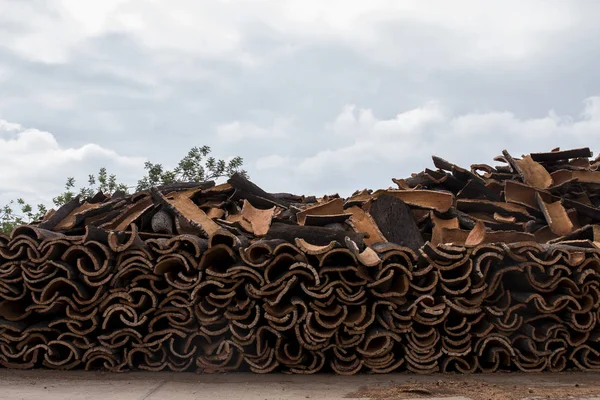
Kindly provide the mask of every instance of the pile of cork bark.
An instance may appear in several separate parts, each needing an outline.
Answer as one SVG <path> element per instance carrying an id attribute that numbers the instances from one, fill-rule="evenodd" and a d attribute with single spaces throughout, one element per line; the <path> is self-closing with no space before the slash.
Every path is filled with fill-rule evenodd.
<path id="1" fill-rule="evenodd" d="M 405 179 L 394 179 L 397 188 L 358 191 L 348 198 L 332 195 L 321 197 L 266 192 L 239 174 L 219 186 L 211 182 L 173 184 L 129 195 L 120 193 L 73 200 L 33 224 L 16 228 L 9 237 L 0 236 L 0 365 L 10 368 L 99 369 L 122 371 L 139 369 L 212 372 L 235 371 L 310 373 L 329 370 L 338 373 L 409 371 L 422 373 L 516 370 L 600 369 L 600 177 L 599 163 L 587 148 L 513 157 L 506 151 L 494 160 L 500 165 L 474 165 L 468 170 L 434 156 L 434 167 Z"/>

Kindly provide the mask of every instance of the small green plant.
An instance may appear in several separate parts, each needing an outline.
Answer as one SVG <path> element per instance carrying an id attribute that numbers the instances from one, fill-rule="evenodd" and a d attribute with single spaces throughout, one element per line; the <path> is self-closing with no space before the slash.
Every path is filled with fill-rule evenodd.
<path id="1" fill-rule="evenodd" d="M 162 164 L 146 162 L 144 166 L 147 174 L 138 181 L 137 186 L 128 186 L 123 183 L 119 183 L 115 174 L 109 175 L 106 168 L 100 168 L 97 175 L 90 174 L 86 185 L 76 190 L 76 180 L 72 177 L 67 178 L 64 191 L 52 199 L 55 206 L 60 207 L 74 198 L 78 195 L 83 199 L 92 197 L 99 191 L 110 196 L 118 191 L 127 193 L 129 189 L 144 190 L 154 186 L 165 185 L 180 182 L 201 182 L 230 176 L 237 172 L 247 177 L 247 172 L 242 169 L 243 161 L 242 157 L 235 157 L 228 161 L 209 156 L 211 149 L 207 146 L 193 147 L 186 156 L 182 158 L 174 169 L 170 170 L 164 168 Z M 38 204 L 35 213 L 32 206 L 20 198 L 15 201 L 11 201 L 0 209 L 0 233 L 9 234 L 15 227 L 41 219 L 48 211 L 43 204 Z"/>
<path id="2" fill-rule="evenodd" d="M 33 212 L 33 207 L 25 202 L 21 197 L 15 201 L 11 201 L 0 209 L 0 233 L 8 234 L 17 226 L 25 224 L 35 220 L 39 220 L 46 214 L 47 210 L 46 206 L 42 204 L 37 204 L 37 211 Z M 20 212 L 15 211 L 15 208 L 18 208 Z"/>
<path id="3" fill-rule="evenodd" d="M 202 182 L 217 179 L 221 177 L 230 176 L 237 172 L 247 177 L 247 172 L 241 168 L 244 160 L 240 157 L 235 157 L 227 162 L 222 159 L 217 159 L 208 156 L 211 151 L 210 146 L 204 146 L 200 147 L 193 147 L 183 159 L 179 161 L 178 165 L 172 170 L 166 170 L 162 164 L 155 164 L 147 161 L 144 166 L 147 173 L 143 178 L 139 180 L 136 189 L 140 191 L 154 186 L 171 184 L 177 182 Z"/>

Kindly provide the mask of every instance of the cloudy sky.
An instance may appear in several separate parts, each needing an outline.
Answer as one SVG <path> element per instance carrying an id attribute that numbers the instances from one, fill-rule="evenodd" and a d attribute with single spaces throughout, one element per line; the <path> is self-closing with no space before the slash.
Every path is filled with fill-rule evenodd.
<path id="1" fill-rule="evenodd" d="M 351 193 L 354 189 L 388 187 L 393 177 L 404 177 L 431 165 L 432 153 L 462 165 L 490 161 L 506 147 L 513 155 L 553 149 L 586 146 L 600 152 L 600 24 L 600 2 L 547 0 L 487 1 L 377 0 L 0 0 L 0 202 L 20 195 L 33 202 L 47 202 L 60 191 L 67 175 L 82 180 L 103 165 L 131 185 L 143 174 L 143 161 L 150 160 L 172 167 L 192 146 L 209 145 L 218 157 L 242 156 L 252 179 L 266 190 L 312 194 Z"/>

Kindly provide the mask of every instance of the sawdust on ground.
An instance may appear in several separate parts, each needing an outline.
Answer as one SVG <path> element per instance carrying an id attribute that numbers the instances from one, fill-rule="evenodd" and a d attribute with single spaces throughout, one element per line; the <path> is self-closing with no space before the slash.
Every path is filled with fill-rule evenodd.
<path id="1" fill-rule="evenodd" d="M 600 395 L 600 382 L 596 384 L 590 383 L 558 384 L 554 385 L 533 383 L 525 385 L 521 384 L 513 385 L 506 383 L 493 383 L 481 381 L 476 378 L 467 380 L 442 380 L 427 382 L 419 382 L 396 385 L 374 386 L 365 386 L 347 396 L 351 398 L 370 398 L 374 400 L 387 400 L 424 398 L 454 396 L 463 396 L 475 400 L 509 400 L 532 399 L 565 399 L 584 396 Z"/>

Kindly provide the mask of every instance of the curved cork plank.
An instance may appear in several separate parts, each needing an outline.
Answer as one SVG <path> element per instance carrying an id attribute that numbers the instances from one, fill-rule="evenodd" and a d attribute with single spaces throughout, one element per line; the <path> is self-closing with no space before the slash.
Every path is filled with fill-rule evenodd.
<path id="1" fill-rule="evenodd" d="M 526 220 L 534 219 L 525 207 L 515 204 L 500 202 L 495 202 L 484 200 L 458 199 L 456 206 L 458 210 L 468 212 L 483 212 L 492 214 L 496 212 Z"/>
<path id="2" fill-rule="evenodd" d="M 167 198 L 155 188 L 150 189 L 154 200 L 167 207 L 171 211 L 178 216 L 180 216 L 193 226 L 199 228 L 203 233 L 209 237 L 219 230 L 220 226 L 207 216 L 205 212 L 200 209 L 189 197 L 175 194 L 171 200 Z"/>
<path id="3" fill-rule="evenodd" d="M 105 229 L 113 229 L 119 231 L 125 230 L 128 227 L 133 224 L 147 212 L 152 209 L 154 205 L 151 197 L 146 197 L 133 205 L 124 211 L 123 216 L 119 218 Z"/>
<path id="4" fill-rule="evenodd" d="M 485 185 L 485 183 L 480 179 L 470 179 L 467 183 L 457 194 L 457 198 L 485 199 L 493 201 L 501 201 L 500 193 Z"/>
<path id="5" fill-rule="evenodd" d="M 545 202 L 537 192 L 536 197 L 538 204 L 541 209 L 551 231 L 555 234 L 561 236 L 567 235 L 574 230 L 574 226 L 570 218 L 560 200 L 553 202 Z"/>
<path id="6" fill-rule="evenodd" d="M 241 213 L 237 213 L 235 214 L 229 214 L 226 219 L 226 222 L 231 224 L 236 225 L 244 231 L 249 233 L 253 233 L 253 228 L 251 222 L 244 218 Z"/>
<path id="7" fill-rule="evenodd" d="M 541 162 L 553 162 L 575 158 L 585 158 L 592 157 L 593 154 L 588 147 L 583 148 L 566 150 L 558 150 L 550 152 L 540 153 L 531 153 L 531 158 L 536 161 Z"/>
<path id="8" fill-rule="evenodd" d="M 593 225 L 587 225 L 579 229 L 575 230 L 564 236 L 549 241 L 547 242 L 551 244 L 560 243 L 566 241 L 581 241 L 586 240 L 591 242 L 596 243 L 600 242 L 600 225 L 595 224 Z"/>
<path id="9" fill-rule="evenodd" d="M 529 233 L 514 231 L 492 231 L 482 230 L 481 225 L 478 229 L 477 227 L 470 231 L 458 229 L 442 229 L 441 239 L 440 243 L 444 243 L 457 245 L 474 246 L 482 244 L 505 243 L 536 242 L 536 238 L 535 235 Z M 470 234 L 474 234 L 468 242 L 472 244 L 466 244 Z M 479 220 L 477 224 L 482 224 L 485 230 L 485 225 Z"/>
<path id="10" fill-rule="evenodd" d="M 386 194 L 382 194 L 374 201 L 370 208 L 370 214 L 384 236 L 389 242 L 408 247 L 416 252 L 424 243 L 422 236 L 414 220 L 410 209 L 405 202 L 394 196 Z"/>
<path id="11" fill-rule="evenodd" d="M 59 230 L 68 230 L 73 228 L 77 224 L 78 220 L 78 216 L 82 214 L 86 211 L 95 209 L 103 206 L 103 204 L 101 203 L 92 204 L 92 203 L 85 202 L 78 207 L 74 209 L 61 221 L 52 229 Z"/>
<path id="12" fill-rule="evenodd" d="M 516 217 L 512 216 L 506 216 L 501 214 L 497 212 L 496 211 L 493 215 L 494 220 L 504 223 L 513 223 L 516 221 Z"/>
<path id="13" fill-rule="evenodd" d="M 464 244 L 469 235 L 470 231 L 460 229 L 450 228 L 441 228 L 436 238 L 437 243 L 431 243 L 435 245 L 442 244 Z"/>
<path id="14" fill-rule="evenodd" d="M 431 243 L 435 246 L 440 243 L 442 243 L 443 237 L 443 229 L 460 229 L 458 217 L 454 217 L 449 219 L 445 219 L 438 217 L 433 211 L 430 214 L 431 221 L 433 225 Z"/>
<path id="15" fill-rule="evenodd" d="M 552 173 L 551 175 L 555 185 L 559 185 L 570 181 L 575 180 L 582 183 L 593 183 L 597 184 L 600 183 L 600 171 L 579 171 L 563 170 L 559 170 Z"/>
<path id="16" fill-rule="evenodd" d="M 553 185 L 553 179 L 549 172 L 540 164 L 533 160 L 531 156 L 525 156 L 519 160 L 514 160 L 519 169 L 524 182 L 538 189 L 544 189 Z"/>
<path id="17" fill-rule="evenodd" d="M 469 234 L 465 240 L 465 246 L 476 246 L 482 243 L 485 239 L 486 233 L 486 229 L 485 225 L 482 221 L 478 221 L 473 229 L 469 233 Z"/>
<path id="18" fill-rule="evenodd" d="M 364 233 L 341 231 L 341 230 L 324 227 L 301 226 L 279 223 L 273 223 L 266 237 L 268 239 L 282 239 L 294 243 L 296 238 L 303 239 L 312 244 L 317 245 L 326 245 L 333 241 L 340 243 L 345 243 L 345 237 L 348 237 L 357 244 L 360 249 L 364 247 Z"/>
<path id="19" fill-rule="evenodd" d="M 138 227 L 134 224 L 130 224 L 131 231 L 111 231 L 108 235 L 108 243 L 111 250 L 115 252 L 122 252 L 127 250 L 131 248 L 141 248 L 145 247 L 145 243 L 142 241 L 138 235 Z"/>
<path id="20" fill-rule="evenodd" d="M 362 191 L 358 191 L 348 198 L 344 204 L 345 208 L 353 206 L 360 206 L 365 203 L 369 200 L 371 199 L 371 194 L 369 190 L 363 189 Z"/>
<path id="21" fill-rule="evenodd" d="M 214 219 L 219 219 L 225 216 L 225 212 L 223 209 L 212 207 L 211 209 L 210 207 L 206 213 L 209 218 Z"/>
<path id="22" fill-rule="evenodd" d="M 370 245 L 375 243 L 387 241 L 370 214 L 366 213 L 363 209 L 357 206 L 353 206 L 346 209 L 351 215 L 349 222 L 356 232 L 362 232 L 368 235 L 364 240 L 365 244 Z"/>
<path id="23" fill-rule="evenodd" d="M 268 209 L 258 209 L 254 207 L 246 200 L 244 200 L 242 209 L 241 214 L 242 218 L 249 222 L 252 228 L 252 232 L 257 236 L 263 236 L 267 234 L 270 227 L 276 206 Z"/>
<path id="24" fill-rule="evenodd" d="M 324 254 L 335 248 L 340 246 L 337 241 L 332 241 L 326 245 L 316 245 L 308 243 L 307 241 L 301 238 L 296 238 L 295 241 L 296 246 L 306 253 L 312 255 L 317 255 Z"/>
<path id="25" fill-rule="evenodd" d="M 514 181 L 506 181 L 504 190 L 506 202 L 524 206 L 534 210 L 539 210 L 539 205 L 537 201 L 536 194 L 538 191 L 530 186 Z M 547 201 L 549 198 L 549 193 L 546 197 Z M 496 212 L 502 213 L 502 211 L 498 211 Z"/>
<path id="26" fill-rule="evenodd" d="M 340 198 L 336 198 L 327 202 L 314 206 L 304 209 L 297 214 L 298 225 L 305 225 L 306 220 L 307 216 L 327 216 L 344 214 L 344 200 Z"/>
<path id="27" fill-rule="evenodd" d="M 38 225 L 39 228 L 43 229 L 52 230 L 66 218 L 67 218 L 72 211 L 76 209 L 80 206 L 80 197 L 79 195 L 74 198 L 62 206 L 52 214 L 52 216 Z"/>
<path id="28" fill-rule="evenodd" d="M 379 190 L 373 194 L 373 198 L 376 199 L 384 195 L 389 195 L 401 200 L 408 205 L 424 209 L 432 209 L 442 213 L 447 211 L 454 205 L 454 197 L 453 193 L 430 190 Z"/>
<path id="29" fill-rule="evenodd" d="M 307 215 L 305 219 L 305 226 L 332 226 L 336 225 L 344 227 L 341 225 L 350 218 L 352 214 L 348 213 L 342 213 L 344 214 L 322 215 Z"/>
<path id="30" fill-rule="evenodd" d="M 363 252 L 359 253 L 357 257 L 360 262 L 364 265 L 368 267 L 372 267 L 377 265 L 382 262 L 379 256 L 372 248 L 368 247 L 363 251 Z"/>

